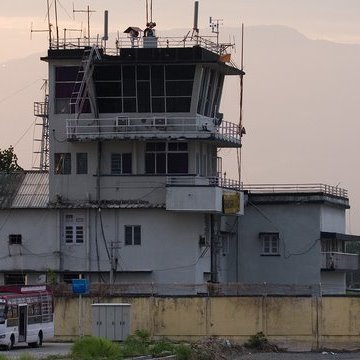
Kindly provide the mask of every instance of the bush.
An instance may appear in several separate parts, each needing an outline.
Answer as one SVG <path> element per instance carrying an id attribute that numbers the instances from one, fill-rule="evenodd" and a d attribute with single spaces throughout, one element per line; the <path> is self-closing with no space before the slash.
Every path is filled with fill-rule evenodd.
<path id="1" fill-rule="evenodd" d="M 263 332 L 259 332 L 254 335 L 253 334 L 245 344 L 244 342 L 244 346 L 247 348 L 262 350 L 266 348 L 268 344 L 268 341 Z"/>
<path id="2" fill-rule="evenodd" d="M 72 356 L 76 359 L 84 360 L 95 359 L 109 359 L 116 360 L 122 358 L 119 345 L 109 340 L 103 338 L 90 336 L 91 337 L 84 337 L 78 340 L 73 344 L 72 349 Z"/>
<path id="3" fill-rule="evenodd" d="M 127 338 L 124 342 L 121 347 L 121 353 L 124 357 L 128 357 L 144 355 L 149 355 L 149 346 L 151 342 L 149 333 L 145 330 L 136 330 L 134 334 L 127 337 Z"/>
<path id="4" fill-rule="evenodd" d="M 160 340 L 149 346 L 149 350 L 150 354 L 154 357 L 157 357 L 171 355 L 175 352 L 175 345 L 165 340 Z"/>
<path id="5" fill-rule="evenodd" d="M 188 360 L 191 358 L 192 354 L 192 350 L 190 346 L 189 345 L 181 344 L 180 344 L 175 347 L 175 351 L 176 359 L 179 360 Z"/>

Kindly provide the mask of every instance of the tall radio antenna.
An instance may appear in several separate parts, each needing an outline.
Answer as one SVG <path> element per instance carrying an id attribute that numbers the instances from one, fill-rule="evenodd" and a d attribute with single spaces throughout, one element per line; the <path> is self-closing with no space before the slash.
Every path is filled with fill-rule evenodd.
<path id="1" fill-rule="evenodd" d="M 47 14 L 48 28 L 46 29 L 33 29 L 33 24 L 31 23 L 30 35 L 30 39 L 32 39 L 32 33 L 37 32 L 47 32 L 48 34 L 49 48 L 51 48 L 52 42 L 52 25 L 50 19 L 50 9 L 49 0 L 47 0 Z"/>
<path id="2" fill-rule="evenodd" d="M 77 12 L 82 13 L 86 12 L 87 14 L 88 28 L 87 26 L 88 34 L 88 46 L 90 46 L 90 39 L 91 35 L 90 30 L 90 14 L 93 12 L 97 12 L 94 10 L 90 10 L 89 5 L 88 5 L 86 10 L 75 10 L 73 7 L 73 13 L 75 18 L 75 13 Z"/>

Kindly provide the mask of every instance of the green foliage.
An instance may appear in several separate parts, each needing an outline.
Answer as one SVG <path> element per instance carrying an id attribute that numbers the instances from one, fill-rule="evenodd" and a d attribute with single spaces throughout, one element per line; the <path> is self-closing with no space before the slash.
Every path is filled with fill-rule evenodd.
<path id="1" fill-rule="evenodd" d="M 36 358 L 29 354 L 22 354 L 19 359 L 20 360 L 36 360 Z M 4 358 L 5 360 L 5 357 Z"/>
<path id="2" fill-rule="evenodd" d="M 188 345 L 183 344 L 179 344 L 175 346 L 175 351 L 176 359 L 179 360 L 188 360 L 191 358 L 192 354 L 192 350 L 190 346 Z"/>
<path id="3" fill-rule="evenodd" d="M 244 345 L 247 348 L 262 350 L 266 348 L 268 345 L 269 344 L 268 341 L 263 332 L 259 332 L 254 335 L 252 335 L 249 339 Z"/>
<path id="4" fill-rule="evenodd" d="M 121 353 L 124 357 L 128 357 L 144 355 L 149 355 L 149 346 L 151 343 L 150 334 L 145 330 L 136 330 L 134 334 L 127 337 L 127 338 L 124 342 L 121 347 Z"/>
<path id="5" fill-rule="evenodd" d="M 175 345 L 172 343 L 168 341 L 164 340 L 161 340 L 156 342 L 149 347 L 149 351 L 152 356 L 154 357 L 158 357 L 171 355 L 176 352 L 175 351 Z"/>
<path id="6" fill-rule="evenodd" d="M 6 360 L 7 358 L 7 357 L 1 354 L 0 355 L 0 360 Z"/>
<path id="7" fill-rule="evenodd" d="M 47 283 L 52 286 L 58 285 L 57 284 L 57 277 L 55 271 L 49 268 L 47 271 Z"/>
<path id="8" fill-rule="evenodd" d="M 72 355 L 74 359 L 82 360 L 99 359 L 109 359 L 114 360 L 121 359 L 122 357 L 120 352 L 120 348 L 118 344 L 111 341 L 103 338 L 90 336 L 81 338 L 74 343 L 72 347 Z"/>
<path id="9" fill-rule="evenodd" d="M 17 163 L 18 159 L 15 153 L 14 154 L 14 149 L 11 145 L 8 149 L 0 150 L 0 172 L 4 172 L 9 173 L 17 171 L 21 171 L 23 170 Z"/>
<path id="10" fill-rule="evenodd" d="M 150 337 L 149 331 L 144 330 L 138 330 L 132 335 L 128 336 L 126 340 L 122 343 L 120 345 L 105 339 L 96 337 L 85 337 L 78 340 L 72 345 L 72 360 L 88 360 L 92 359 L 103 360 L 119 360 L 125 358 L 129 358 L 137 356 L 144 356 L 149 355 L 156 357 L 171 355 L 175 354 L 178 360 L 189 360 L 192 355 L 192 349 L 190 345 L 178 344 L 172 342 L 168 340 L 153 341 Z"/>

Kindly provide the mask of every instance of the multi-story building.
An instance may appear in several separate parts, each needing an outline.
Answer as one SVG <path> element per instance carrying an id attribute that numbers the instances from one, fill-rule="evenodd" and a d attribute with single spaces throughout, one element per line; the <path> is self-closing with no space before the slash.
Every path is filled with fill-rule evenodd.
<path id="1" fill-rule="evenodd" d="M 20 211 L 6 193 L 3 203 L 11 204 L 9 209 L 2 214 L 10 219 L 1 230 L 3 239 L 10 242 L 9 255 L 2 264 L 2 272 L 21 272 L 28 275 L 46 273 L 49 269 L 63 279 L 83 276 L 93 281 L 117 282 L 200 283 L 208 281 L 227 281 L 229 274 L 220 270 L 219 250 L 223 243 L 236 243 L 236 227 L 227 230 L 225 225 L 240 213 L 242 199 L 239 182 L 222 178 L 218 148 L 239 148 L 241 144 L 241 130 L 237 124 L 227 121 L 219 111 L 224 80 L 227 75 L 241 76 L 243 72 L 229 62 L 226 47 L 195 34 L 182 42 L 177 39 L 160 39 L 144 31 L 143 37 L 138 28 L 128 28 L 129 36 L 116 42 L 116 49 L 107 48 L 104 42 L 93 45 L 89 39 L 84 43 L 67 39 L 66 43 L 57 39 L 42 59 L 48 63 L 49 79 L 48 105 L 44 106 L 47 112 L 49 132 L 49 173 L 30 173 L 12 177 L 15 185 L 11 194 L 19 196 L 18 189 L 30 183 L 35 186 L 40 181 L 49 185 L 48 194 L 31 209 L 29 198 L 23 197 L 22 206 L 27 208 Z M 16 218 L 16 229 L 8 230 L 12 220 Z M 38 189 L 33 188 L 32 197 L 39 198 Z"/>
<path id="2" fill-rule="evenodd" d="M 196 27 L 191 36 L 179 39 L 156 37 L 152 25 L 143 32 L 137 26 L 125 29 L 126 37 L 116 40 L 116 47 L 112 50 L 107 42 L 96 39 L 52 39 L 47 55 L 41 59 L 49 64 L 49 92 L 44 103 L 36 103 L 35 112 L 44 122 L 43 168 L 50 170 L 0 175 L 0 224 L 1 254 L 0 283 L 37 283 L 56 278 L 60 282 L 83 276 L 93 282 L 113 283 L 204 284 L 209 281 L 214 282 L 268 283 L 301 285 L 325 283 L 338 292 L 345 292 L 345 271 L 358 269 L 358 257 L 346 254 L 344 242 L 360 239 L 345 234 L 345 210 L 349 207 L 347 192 L 334 187 L 302 188 L 301 192 L 273 187 L 259 191 L 247 186 L 245 213 L 244 217 L 244 196 L 240 182 L 223 177 L 219 148 L 240 149 L 243 129 L 233 118 L 231 122 L 219 111 L 225 76 L 243 76 L 244 72 L 231 63 L 227 46 L 199 36 Z M 49 164 L 45 159 L 49 153 Z"/>

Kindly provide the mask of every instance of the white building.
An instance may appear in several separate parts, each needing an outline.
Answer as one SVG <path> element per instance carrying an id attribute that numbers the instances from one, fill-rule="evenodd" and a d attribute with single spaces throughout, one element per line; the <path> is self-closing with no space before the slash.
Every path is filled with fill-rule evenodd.
<path id="1" fill-rule="evenodd" d="M 209 281 L 227 281 L 228 274 L 220 271 L 219 247 L 226 243 L 236 243 L 236 229 L 222 229 L 226 216 L 232 221 L 240 211 L 242 199 L 239 182 L 222 178 L 221 160 L 217 155 L 219 147 L 239 148 L 241 144 L 241 132 L 238 125 L 229 121 L 218 112 L 225 76 L 230 75 L 240 76 L 244 73 L 225 59 L 226 47 L 197 36 L 180 43 L 175 39 L 159 39 L 153 36 L 121 39 L 116 49 L 105 48 L 104 44 L 75 43 L 55 41 L 42 59 L 49 64 L 49 102 L 39 107 L 39 115 L 45 108 L 49 127 L 49 173 L 32 172 L 4 176 L 4 185 L 9 180 L 12 192 L 3 189 L 1 237 L 4 251 L 0 275 L 5 283 L 24 281 L 25 274 L 28 282 L 41 281 L 46 273 L 56 274 L 60 281 L 82 276 L 93 282 L 141 282 L 199 284 Z M 229 202 L 235 205 L 232 210 L 227 206 Z"/>
<path id="2" fill-rule="evenodd" d="M 49 65 L 49 93 L 46 102 L 35 107 L 35 114 L 48 120 L 49 172 L 27 172 L 0 175 L 0 238 L 2 242 L 0 283 L 40 283 L 55 277 L 60 282 L 84 276 L 93 283 L 204 284 L 208 282 L 265 283 L 303 285 L 325 283 L 340 293 L 345 291 L 345 270 L 358 269 L 358 256 L 346 256 L 344 241 L 360 239 L 345 234 L 345 211 L 348 207 L 348 195 L 338 188 L 303 189 L 300 194 L 290 191 L 247 188 L 245 216 L 241 216 L 244 210 L 244 194 L 239 181 L 223 178 L 218 148 L 240 148 L 243 128 L 219 112 L 222 90 L 226 76 L 243 76 L 243 72 L 230 63 L 225 46 L 200 37 L 196 33 L 180 42 L 176 39 L 142 36 L 139 28 L 129 27 L 137 30 L 138 36 L 121 39 L 114 50 L 102 43 L 82 39 L 72 42 L 54 41 L 43 59 Z"/>

